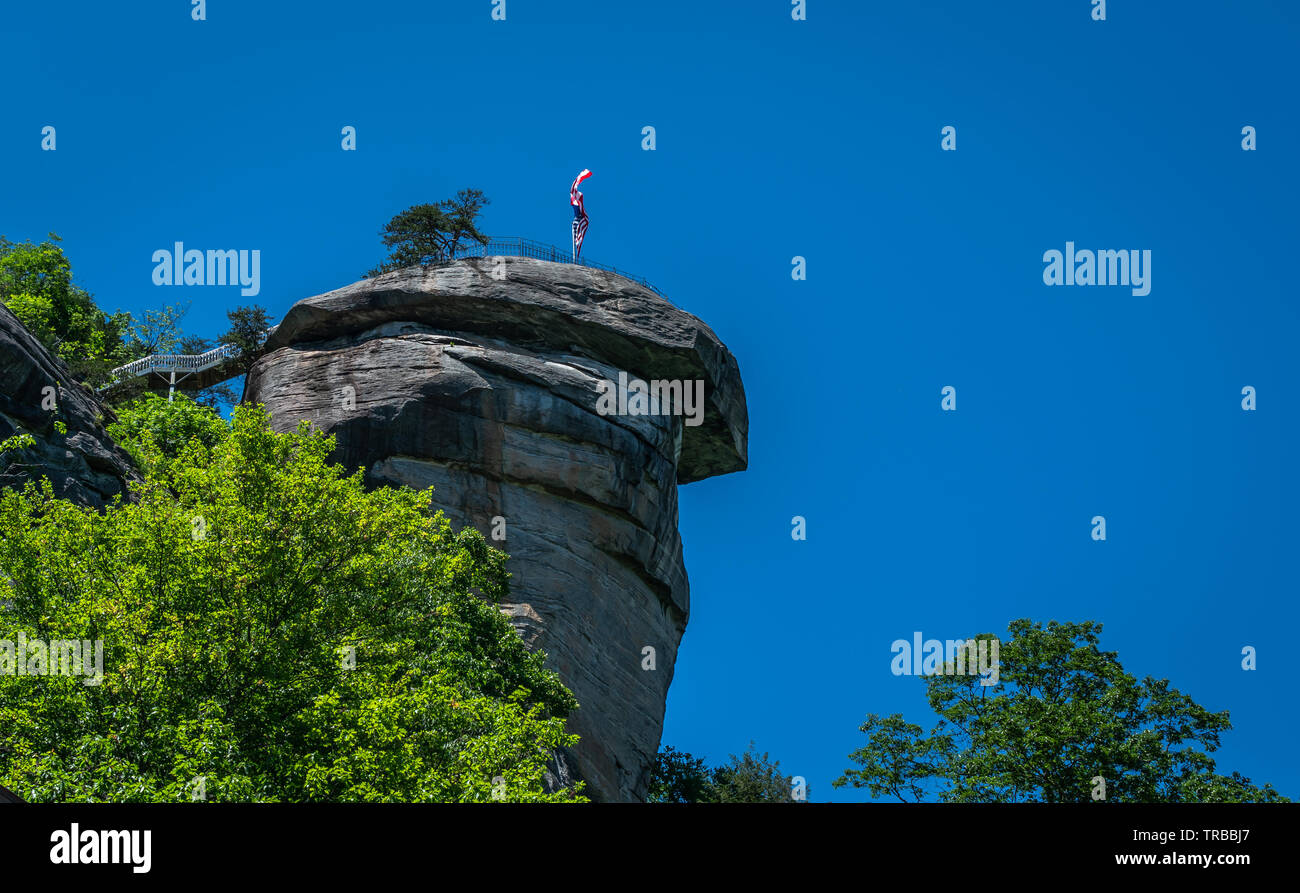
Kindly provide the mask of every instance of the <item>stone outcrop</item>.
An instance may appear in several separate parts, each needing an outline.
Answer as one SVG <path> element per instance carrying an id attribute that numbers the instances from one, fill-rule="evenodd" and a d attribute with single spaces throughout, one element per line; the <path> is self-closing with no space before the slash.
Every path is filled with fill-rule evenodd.
<path id="1" fill-rule="evenodd" d="M 748 419 L 742 383 L 734 357 L 706 325 L 637 283 L 594 269 L 521 258 L 490 257 L 395 272 L 296 303 L 269 338 L 266 352 L 248 376 L 245 399 L 267 405 L 276 430 L 290 430 L 304 418 L 337 438 L 337 460 L 350 467 L 365 466 L 369 485 L 434 486 L 434 502 L 456 526 L 472 525 L 510 555 L 511 601 L 503 607 L 529 646 L 541 648 L 582 705 L 569 722 L 582 741 L 569 755 L 570 766 L 597 800 L 640 800 L 659 741 L 676 652 L 689 615 L 689 592 L 677 522 L 677 485 L 746 468 Z M 688 426 L 680 414 L 621 415 L 598 412 L 601 381 L 618 382 L 622 371 L 630 379 L 704 381 L 702 424 Z M 648 666 L 646 647 L 654 648 L 654 670 Z"/>
<path id="2" fill-rule="evenodd" d="M 21 487 L 28 481 L 49 478 L 56 495 L 101 510 L 116 494 L 126 494 L 127 481 L 138 477 L 127 454 L 113 443 L 103 428 L 116 420 L 111 410 L 101 404 L 91 391 L 75 382 L 64 363 L 50 354 L 5 306 L 0 305 L 0 442 L 18 433 L 32 434 L 36 445 L 23 450 L 12 450 L 0 455 L 0 487 Z M 58 423 L 66 427 L 66 433 L 59 430 Z"/>

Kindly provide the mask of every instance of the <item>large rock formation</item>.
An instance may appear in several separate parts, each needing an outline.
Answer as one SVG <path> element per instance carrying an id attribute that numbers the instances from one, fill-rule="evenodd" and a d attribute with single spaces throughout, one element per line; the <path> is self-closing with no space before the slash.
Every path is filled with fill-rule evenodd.
<path id="1" fill-rule="evenodd" d="M 36 446 L 0 453 L 0 487 L 18 487 L 33 479 L 48 478 L 56 495 L 94 508 L 103 508 L 115 494 L 126 494 L 127 481 L 138 477 L 128 456 L 105 434 L 103 426 L 116 418 L 89 390 L 75 382 L 64 363 L 51 355 L 19 321 L 10 310 L 0 304 L 0 442 L 19 432 L 32 434 Z M 66 427 L 66 433 L 59 430 L 58 423 Z"/>
<path id="2" fill-rule="evenodd" d="M 732 355 L 705 324 L 624 277 L 583 267 L 519 258 L 490 257 L 388 274 L 296 303 L 268 340 L 268 351 L 248 375 L 246 399 L 267 404 L 277 430 L 290 430 L 304 418 L 337 437 L 337 459 L 350 467 L 366 466 L 368 483 L 435 487 L 434 501 L 456 525 L 474 525 L 511 555 L 512 602 L 504 607 L 529 646 L 542 648 L 581 704 L 569 727 L 583 738 L 569 758 L 597 800 L 640 800 L 660 738 L 666 696 L 689 610 L 688 585 L 677 526 L 677 484 L 746 468 L 748 419 L 742 383 Z M 622 371 L 628 379 L 704 381 L 703 423 L 685 425 L 683 415 L 603 415 L 598 408 L 602 380 L 618 383 Z"/>

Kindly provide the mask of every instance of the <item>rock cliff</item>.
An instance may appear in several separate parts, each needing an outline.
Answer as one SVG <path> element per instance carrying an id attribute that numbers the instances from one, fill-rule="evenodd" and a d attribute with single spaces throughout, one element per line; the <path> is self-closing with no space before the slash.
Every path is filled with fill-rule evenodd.
<path id="1" fill-rule="evenodd" d="M 245 399 L 266 404 L 277 430 L 290 430 L 304 418 L 337 438 L 337 461 L 367 469 L 367 483 L 435 487 L 434 502 L 457 525 L 472 525 L 511 556 L 511 603 L 503 606 L 529 647 L 542 648 L 581 704 L 569 727 L 583 738 L 568 760 L 596 800 L 640 800 L 657 749 L 676 652 L 689 615 L 689 591 L 677 521 L 677 485 L 746 468 L 748 418 L 737 362 L 706 324 L 624 277 L 588 268 L 521 258 L 490 257 L 395 272 L 296 303 L 273 333 L 247 380 Z M 703 382 L 702 416 L 601 413 L 602 382 L 619 382 L 625 380 Z"/>
<path id="2" fill-rule="evenodd" d="M 0 304 L 0 442 L 17 433 L 30 433 L 37 443 L 32 448 L 0 454 L 0 487 L 20 487 L 30 480 L 49 479 L 56 495 L 87 506 L 102 508 L 117 494 L 126 494 L 126 482 L 137 477 L 129 457 L 106 436 L 104 426 L 116 418 L 87 388 L 76 383 L 65 365 L 46 350 L 21 324 L 9 309 Z M 56 422 L 66 427 L 66 434 L 58 430 Z"/>

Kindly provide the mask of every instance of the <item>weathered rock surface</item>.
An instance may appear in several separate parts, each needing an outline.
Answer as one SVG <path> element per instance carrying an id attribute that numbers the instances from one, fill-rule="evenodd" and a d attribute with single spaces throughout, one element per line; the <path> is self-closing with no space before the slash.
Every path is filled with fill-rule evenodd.
<path id="1" fill-rule="evenodd" d="M 530 647 L 540 647 L 582 704 L 569 725 L 583 739 L 570 755 L 570 766 L 597 800 L 640 800 L 657 749 L 677 648 L 689 614 L 689 591 L 677 526 L 677 484 L 746 468 L 748 419 L 743 388 L 735 358 L 705 324 L 624 277 L 581 267 L 520 258 L 485 258 L 392 273 L 296 303 L 271 335 L 266 354 L 248 375 L 246 399 L 267 404 L 277 430 L 290 430 L 304 418 L 337 437 L 337 459 L 350 467 L 366 466 L 368 483 L 435 487 L 434 501 L 457 526 L 472 525 L 488 536 L 505 531 L 495 544 L 511 554 L 512 602 L 503 606 Z M 704 423 L 686 426 L 681 415 L 601 415 L 597 409 L 600 380 L 618 381 L 621 370 L 630 378 L 704 381 Z M 643 669 L 644 647 L 655 648 L 655 670 Z"/>
<path id="2" fill-rule="evenodd" d="M 126 494 L 127 481 L 138 477 L 129 457 L 106 434 L 103 426 L 117 420 L 112 411 L 99 402 L 91 391 L 75 382 L 63 362 L 50 354 L 22 325 L 9 309 L 0 305 L 0 442 L 17 433 L 29 433 L 36 439 L 35 447 L 0 455 L 0 487 L 21 487 L 28 481 L 49 478 L 56 495 L 90 507 L 102 508 L 117 494 Z M 66 435 L 56 430 L 57 421 L 67 427 Z"/>

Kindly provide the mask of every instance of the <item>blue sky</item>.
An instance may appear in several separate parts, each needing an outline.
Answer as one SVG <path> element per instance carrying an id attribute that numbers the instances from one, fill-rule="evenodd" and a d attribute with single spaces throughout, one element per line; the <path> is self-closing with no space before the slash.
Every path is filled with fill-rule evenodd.
<path id="1" fill-rule="evenodd" d="M 931 724 L 920 681 L 890 674 L 892 640 L 1002 632 L 1013 618 L 1103 621 L 1103 642 L 1133 673 L 1167 678 L 1206 707 L 1232 713 L 1219 764 L 1300 797 L 1295 690 L 1284 667 L 1300 622 L 1297 595 L 1296 349 L 1297 46 L 1300 6 L 1287 2 L 1109 3 L 1107 22 L 1092 21 L 1089 0 L 808 2 L 808 21 L 793 22 L 786 0 L 692 3 L 508 0 L 506 22 L 492 22 L 490 0 L 287 4 L 210 0 L 205 22 L 192 21 L 187 0 L 144 3 L 11 4 L 0 67 L 9 89 L 0 123 L 0 234 L 19 240 L 59 232 L 78 279 L 106 308 L 140 311 L 190 300 L 187 332 L 218 335 L 227 309 L 256 300 L 278 319 L 294 301 L 350 283 L 384 255 L 377 231 L 397 210 L 474 185 L 490 195 L 485 231 L 566 244 L 569 181 L 587 166 L 588 256 L 644 276 L 713 328 L 737 356 L 750 400 L 750 470 L 682 488 L 681 521 L 693 608 L 668 704 L 664 741 L 716 762 L 754 742 L 811 783 L 813 799 L 862 799 L 832 787 L 869 711 Z M 191 247 L 261 250 L 262 292 L 153 286 L 151 253 L 178 240 Z M 1082 248 L 1152 250 L 1152 290 L 1044 286 L 1042 254 L 1070 241 Z M 940 151 L 940 128 L 957 127 L 957 152 Z M 342 126 L 357 127 L 358 151 L 340 150 Z M 57 151 L 40 151 L 42 126 L 57 127 Z M 791 540 L 791 516 L 807 518 L 808 541 Z M 940 411 L 942 387 L 957 388 L 958 410 Z M 1107 517 L 1107 541 L 1092 541 L 1090 518 Z M 1257 127 L 1258 151 L 1241 151 L 1244 125 Z M 1258 671 L 1240 669 L 1245 645 L 1258 649 Z M 1242 387 L 1257 388 L 1258 410 L 1241 410 Z M 793 256 L 807 257 L 807 281 L 790 278 Z M 641 150 L 644 125 L 657 128 L 657 150 Z"/>

